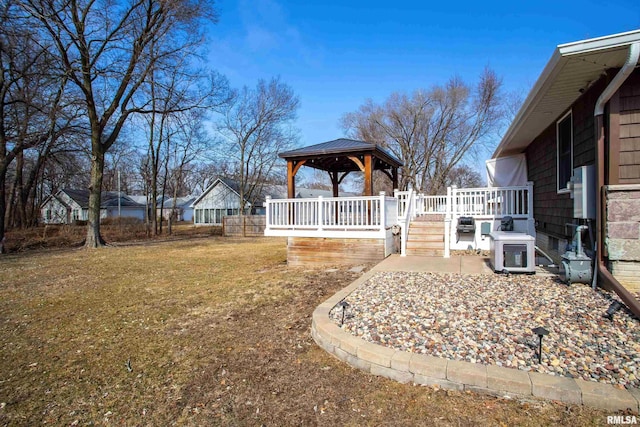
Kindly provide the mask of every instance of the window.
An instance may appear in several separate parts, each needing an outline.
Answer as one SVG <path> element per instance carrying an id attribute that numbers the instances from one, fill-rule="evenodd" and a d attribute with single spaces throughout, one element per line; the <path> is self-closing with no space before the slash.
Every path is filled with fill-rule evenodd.
<path id="1" fill-rule="evenodd" d="M 573 140 L 572 117 L 571 111 L 557 122 L 557 191 L 560 193 L 569 191 L 567 184 L 570 179 L 571 179 L 573 167 Z"/>

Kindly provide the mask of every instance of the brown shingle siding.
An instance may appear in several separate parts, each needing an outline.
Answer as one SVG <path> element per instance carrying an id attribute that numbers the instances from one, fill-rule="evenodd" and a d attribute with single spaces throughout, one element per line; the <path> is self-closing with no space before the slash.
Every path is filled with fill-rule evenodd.
<path id="1" fill-rule="evenodd" d="M 629 123 L 631 124 L 620 125 L 620 138 L 633 138 L 640 137 L 640 123 Z M 624 117 L 626 114 L 622 113 L 620 114 Z"/>
<path id="2" fill-rule="evenodd" d="M 622 140 L 621 141 L 621 152 L 630 151 L 640 151 L 640 138 L 630 138 Z"/>
<path id="3" fill-rule="evenodd" d="M 640 97 L 623 97 L 625 98 L 621 98 L 621 109 L 624 110 L 640 110 Z"/>
<path id="4" fill-rule="evenodd" d="M 560 238 L 566 237 L 567 230 L 565 225 L 573 220 L 573 204 L 568 193 L 557 193 L 557 157 L 556 134 L 556 121 L 565 114 L 559 117 L 542 133 L 533 142 L 526 151 L 529 179 L 534 181 L 534 216 L 538 224 L 538 231 Z M 595 163 L 595 141 L 593 113 L 598 96 L 607 83 L 602 79 L 591 86 L 571 107 L 573 127 L 573 168 Z"/>
<path id="5" fill-rule="evenodd" d="M 640 111 L 625 111 L 625 114 L 621 115 L 620 120 L 620 124 L 623 125 L 638 123 L 640 123 Z"/>
<path id="6" fill-rule="evenodd" d="M 633 74 L 627 79 L 619 91 L 620 97 L 620 129 L 619 184 L 635 184 L 640 183 L 640 70 L 635 70 Z"/>

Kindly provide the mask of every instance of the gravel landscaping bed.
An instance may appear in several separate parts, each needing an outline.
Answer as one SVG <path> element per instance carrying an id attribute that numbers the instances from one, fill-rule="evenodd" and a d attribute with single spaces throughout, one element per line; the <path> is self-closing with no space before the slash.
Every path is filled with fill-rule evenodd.
<path id="1" fill-rule="evenodd" d="M 489 364 L 613 384 L 619 388 L 640 387 L 640 321 L 625 310 L 617 311 L 612 321 L 602 316 L 616 296 L 601 290 L 594 292 L 588 285 L 576 284 L 569 286 L 549 277 L 517 275 L 475 275 L 391 272 L 379 272 L 344 300 L 350 305 L 346 310 L 343 329 L 370 342 L 405 351 L 476 363 Z M 543 341 L 542 363 L 538 363 L 538 338 L 531 330 L 539 325 L 550 331 Z M 342 321 L 342 308 L 336 307 L 331 313 L 332 318 L 339 326 Z"/>

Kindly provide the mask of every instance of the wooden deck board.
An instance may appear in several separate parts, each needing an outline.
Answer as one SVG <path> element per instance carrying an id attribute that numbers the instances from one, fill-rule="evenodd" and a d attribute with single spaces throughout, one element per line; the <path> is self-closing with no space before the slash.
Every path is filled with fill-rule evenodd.
<path id="1" fill-rule="evenodd" d="M 351 264 L 371 263 L 379 261 L 385 258 L 385 244 L 384 239 L 341 239 L 309 238 L 291 237 L 288 240 L 287 251 L 287 260 L 290 265 Z"/>

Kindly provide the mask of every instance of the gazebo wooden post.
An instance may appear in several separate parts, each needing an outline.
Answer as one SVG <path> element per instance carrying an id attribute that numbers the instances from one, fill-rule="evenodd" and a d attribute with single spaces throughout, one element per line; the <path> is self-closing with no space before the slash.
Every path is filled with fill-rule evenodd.
<path id="1" fill-rule="evenodd" d="M 297 161 L 291 160 L 287 160 L 287 192 L 288 198 L 292 199 L 295 198 L 295 176 L 302 165 L 306 164 L 306 159 Z M 293 224 L 295 220 L 295 206 L 289 212 L 289 218 L 290 224 Z"/>
<path id="2" fill-rule="evenodd" d="M 339 197 L 339 171 L 328 171 L 331 179 L 333 196 L 335 198 Z M 334 214 L 334 218 L 335 224 L 338 224 L 339 215 L 338 211 L 339 205 L 337 200 L 333 204 Z"/>
<path id="3" fill-rule="evenodd" d="M 287 198 L 291 199 L 295 198 L 295 171 L 294 173 L 295 168 L 294 161 L 290 160 L 287 163 Z M 288 214 L 289 224 L 295 224 L 295 207 L 289 204 L 289 210 Z"/>
<path id="4" fill-rule="evenodd" d="M 294 173 L 295 167 L 294 163 L 292 160 L 288 160 L 290 161 L 287 161 L 287 182 L 288 198 L 295 198 L 295 171 Z"/>
<path id="5" fill-rule="evenodd" d="M 367 153 L 364 157 L 364 185 L 363 196 L 373 196 L 373 181 L 372 176 L 373 172 L 372 155 Z"/>
<path id="6" fill-rule="evenodd" d="M 371 154 L 366 154 L 364 157 L 364 185 L 363 196 L 373 196 L 373 160 Z M 367 201 L 367 223 L 371 225 L 372 211 L 372 205 L 371 201 Z M 382 210 L 384 207 L 381 207 Z"/>
<path id="7" fill-rule="evenodd" d="M 392 170 L 392 186 L 393 190 L 399 189 L 398 186 L 398 169 L 397 167 L 393 167 Z"/>

